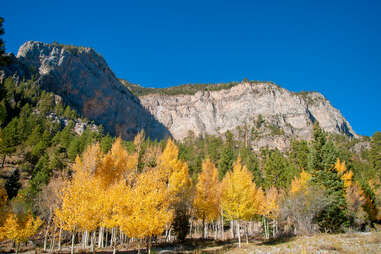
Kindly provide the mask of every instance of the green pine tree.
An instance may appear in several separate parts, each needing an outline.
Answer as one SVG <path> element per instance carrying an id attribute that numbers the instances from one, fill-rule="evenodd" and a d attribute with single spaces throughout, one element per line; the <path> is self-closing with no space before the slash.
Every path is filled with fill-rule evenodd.
<path id="1" fill-rule="evenodd" d="M 339 232 L 344 230 L 344 228 L 350 226 L 350 221 L 347 216 L 347 212 L 345 195 L 344 182 L 338 174 L 334 167 L 337 157 L 337 151 L 332 141 L 327 139 L 327 135 L 316 122 L 314 125 L 313 141 L 308 163 L 309 169 L 312 174 L 312 182 L 323 190 L 324 190 L 330 202 L 326 206 L 322 211 L 315 219 L 322 231 L 327 232 Z"/>

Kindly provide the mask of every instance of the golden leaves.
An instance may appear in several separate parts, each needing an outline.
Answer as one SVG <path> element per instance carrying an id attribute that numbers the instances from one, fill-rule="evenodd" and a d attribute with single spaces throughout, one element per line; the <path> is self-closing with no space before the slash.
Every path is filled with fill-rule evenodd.
<path id="1" fill-rule="evenodd" d="M 18 215 L 12 212 L 7 214 L 4 224 L 0 230 L 1 233 L 0 238 L 4 240 L 4 238 L 15 241 L 17 244 L 21 242 L 25 242 L 32 236 L 37 232 L 38 228 L 43 224 L 42 220 L 38 217 L 34 219 L 30 212 L 26 214 Z"/>
<path id="2" fill-rule="evenodd" d="M 234 164 L 233 171 L 229 171 L 225 176 L 222 182 L 221 203 L 223 209 L 228 218 L 233 220 L 238 219 L 247 219 L 251 218 L 255 214 L 258 209 L 254 208 L 254 203 L 256 191 L 255 186 L 252 182 L 252 174 L 247 170 L 246 166 L 242 166 L 240 158 L 238 158 L 237 162 Z"/>
<path id="3" fill-rule="evenodd" d="M 202 162 L 202 172 L 198 176 L 198 182 L 196 186 L 196 191 L 194 199 L 193 204 L 196 210 L 197 216 L 202 219 L 206 219 L 206 221 L 210 222 L 214 220 L 218 217 L 219 210 L 220 196 L 220 184 L 218 180 L 218 173 L 217 169 L 211 161 L 208 159 Z"/>
<path id="4" fill-rule="evenodd" d="M 312 175 L 307 172 L 303 170 L 300 174 L 300 177 L 295 177 L 291 184 L 290 194 L 295 194 L 299 192 L 300 191 L 306 192 L 308 188 L 307 187 L 309 182 L 312 177 Z"/>

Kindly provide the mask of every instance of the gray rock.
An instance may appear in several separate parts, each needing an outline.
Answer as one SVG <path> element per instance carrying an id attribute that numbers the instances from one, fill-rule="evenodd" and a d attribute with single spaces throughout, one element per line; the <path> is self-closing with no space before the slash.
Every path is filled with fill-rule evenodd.
<path id="1" fill-rule="evenodd" d="M 37 82 L 42 88 L 57 94 L 56 101 L 63 100 L 87 118 L 103 125 L 106 131 L 130 139 L 134 137 L 138 131 L 144 129 L 150 137 L 160 139 L 172 135 L 175 139 L 182 140 L 191 132 L 197 135 L 223 135 L 227 130 L 239 133 L 239 128 L 244 127 L 249 130 L 253 128 L 255 120 L 261 115 L 265 121 L 266 127 L 262 127 L 258 130 L 261 135 L 253 138 L 251 133 L 248 142 L 254 149 L 266 146 L 283 150 L 289 146 L 290 138 L 311 139 L 313 122 L 318 121 L 323 129 L 329 132 L 343 134 L 352 137 L 358 137 L 344 117 L 329 102 L 322 94 L 314 92 L 310 93 L 294 93 L 270 83 L 241 83 L 229 89 L 216 91 L 200 91 L 193 95 L 181 95 L 169 96 L 161 94 L 151 94 L 137 98 L 117 79 L 103 58 L 91 48 L 66 46 L 29 41 L 20 47 L 17 57 L 20 66 L 25 66 L 24 70 L 34 70 L 38 72 Z M 87 128 L 86 123 L 76 123 L 75 130 L 79 135 Z M 270 129 L 283 131 L 281 135 L 272 133 Z M 6 72 L 2 72 L 0 76 L 4 79 Z"/>
<path id="2" fill-rule="evenodd" d="M 85 117 L 96 122 L 98 124 L 102 124 L 106 131 L 114 135 L 121 136 L 127 139 L 132 139 L 140 130 L 144 129 L 148 136 L 155 138 L 163 138 L 169 135 L 167 129 L 142 107 L 138 98 L 133 95 L 130 91 L 121 84 L 102 57 L 91 48 L 67 46 L 30 41 L 28 41 L 20 47 L 17 56 L 18 60 L 28 69 L 33 69 L 38 70 L 39 75 L 37 81 L 42 88 L 52 92 L 62 97 L 64 101 L 77 110 Z M 76 126 L 76 131 L 83 132 L 83 126 Z"/>
<path id="3" fill-rule="evenodd" d="M 356 133 L 338 110 L 334 108 L 324 96 L 317 92 L 299 94 L 291 92 L 270 83 L 242 83 L 229 89 L 217 91 L 200 91 L 193 95 L 180 95 L 170 96 L 159 94 L 152 94 L 140 97 L 141 103 L 162 123 L 168 128 L 174 138 L 182 140 L 191 131 L 196 135 L 221 135 L 227 131 L 235 130 L 239 126 L 252 126 L 260 114 L 267 123 L 282 130 L 286 136 L 307 139 L 311 138 L 313 122 L 317 120 L 325 131 L 357 137 Z M 261 140 L 258 146 L 273 145 L 279 148 L 286 147 L 288 142 L 284 138 L 267 136 Z"/>

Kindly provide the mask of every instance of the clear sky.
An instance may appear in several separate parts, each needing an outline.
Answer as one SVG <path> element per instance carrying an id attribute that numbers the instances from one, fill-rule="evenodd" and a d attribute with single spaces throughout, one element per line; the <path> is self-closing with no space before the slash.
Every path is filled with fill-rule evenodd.
<path id="1" fill-rule="evenodd" d="M 132 0 L 118 1 L 70 1 L 7 0 L 1 3 L 0 15 L 4 17 L 6 50 L 16 53 L 20 45 L 29 40 L 52 42 L 93 47 L 102 54 L 117 76 L 145 86 L 163 87 L 189 83 L 209 83 L 239 81 L 246 77 L 250 80 L 261 80 L 272 81 L 292 91 L 320 91 L 347 118 L 356 132 L 363 135 L 371 135 L 377 130 L 381 130 L 381 0 L 311 1 L 300 0 L 258 1 L 223 0 L 215 1 L 199 0 L 155 1 Z"/>

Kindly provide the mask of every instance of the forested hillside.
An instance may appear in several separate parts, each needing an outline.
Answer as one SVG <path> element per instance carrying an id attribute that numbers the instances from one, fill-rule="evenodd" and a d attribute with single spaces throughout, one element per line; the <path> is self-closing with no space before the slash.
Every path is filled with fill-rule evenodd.
<path id="1" fill-rule="evenodd" d="M 144 131 L 137 133 L 131 141 L 107 134 L 100 125 L 88 120 L 66 103 L 62 97 L 43 88 L 37 80 L 38 72 L 32 68 L 27 76 L 9 75 L 0 81 L 0 228 L 1 252 L 29 248 L 28 241 L 32 240 L 33 248 L 53 251 L 72 248 L 85 251 L 108 248 L 116 250 L 120 248 L 139 249 L 145 247 L 149 253 L 153 246 L 171 246 L 197 237 L 201 243 L 210 239 L 225 241 L 237 239 L 239 248 L 243 240 L 247 242 L 251 239 L 275 240 L 285 236 L 306 235 L 320 232 L 333 233 L 353 231 L 373 231 L 381 220 L 381 132 L 377 132 L 371 137 L 356 137 L 326 132 L 315 119 L 312 129 L 312 139 L 308 140 L 293 138 L 289 146 L 282 150 L 265 146 L 255 151 L 248 141 L 247 131 L 239 129 L 234 133 L 227 131 L 222 135 L 190 135 L 181 140 L 166 139 L 154 140 L 146 137 Z M 219 90 L 234 87 L 235 82 L 219 86 L 207 85 L 192 86 L 188 85 L 177 88 L 160 90 L 164 95 L 193 94 L 200 89 Z M 264 121 L 259 117 L 252 122 L 251 134 L 255 143 Z M 3 44 L 0 40 L 0 70 L 10 65 L 13 58 L 2 53 Z M 283 131 L 275 126 L 269 127 L 274 137 Z M 136 93 L 144 95 L 147 91 L 129 87 Z M 90 112 L 93 108 L 89 106 L 86 112 Z"/>

